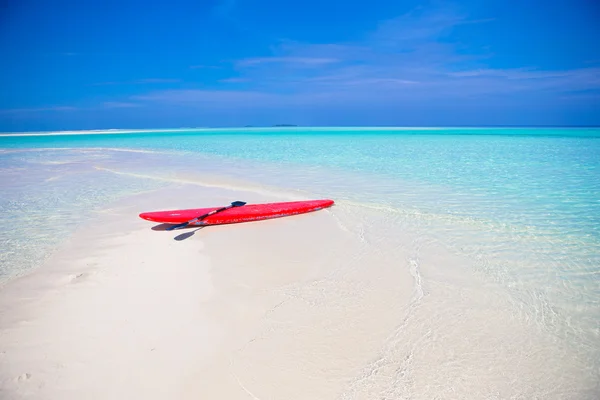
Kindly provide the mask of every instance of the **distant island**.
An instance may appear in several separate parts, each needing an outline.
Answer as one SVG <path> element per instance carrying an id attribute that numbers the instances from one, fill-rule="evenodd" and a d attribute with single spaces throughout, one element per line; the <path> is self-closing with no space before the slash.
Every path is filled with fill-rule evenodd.
<path id="1" fill-rule="evenodd" d="M 299 125 L 287 124 L 277 124 L 272 126 L 276 127 L 296 127 Z"/>

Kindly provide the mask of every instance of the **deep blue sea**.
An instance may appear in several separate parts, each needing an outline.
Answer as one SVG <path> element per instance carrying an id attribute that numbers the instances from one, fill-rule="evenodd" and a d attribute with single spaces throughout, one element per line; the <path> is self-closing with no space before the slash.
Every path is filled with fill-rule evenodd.
<path id="1" fill-rule="evenodd" d="M 430 128 L 413 129 L 325 128 L 256 128 L 64 134 L 0 135 L 0 163 L 2 191 L 0 202 L 0 280 L 6 280 L 39 266 L 47 255 L 93 212 L 120 198 L 181 182 L 239 187 L 250 184 L 255 190 L 285 191 L 312 198 L 327 197 L 337 202 L 394 216 L 389 223 L 403 219 L 454 251 L 474 261 L 469 267 L 506 289 L 518 301 L 531 305 L 541 319 L 553 318 L 551 325 L 597 359 L 592 368 L 598 370 L 600 350 L 600 128 Z"/>

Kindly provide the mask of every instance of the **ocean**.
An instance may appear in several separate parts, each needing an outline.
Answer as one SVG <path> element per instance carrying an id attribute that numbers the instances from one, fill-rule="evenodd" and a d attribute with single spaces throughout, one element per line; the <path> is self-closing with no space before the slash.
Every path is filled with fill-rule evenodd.
<path id="1" fill-rule="evenodd" d="M 570 349 L 566 356 L 579 357 L 586 368 L 585 374 L 598 385 L 600 373 L 600 128 L 307 128 L 268 128 L 90 132 L 73 134 L 5 134 L 0 136 L 0 161 L 2 192 L 0 203 L 0 282 L 7 282 L 40 266 L 53 250 L 110 203 L 122 198 L 179 184 L 189 184 L 241 188 L 292 199 L 331 198 L 346 213 L 339 223 L 375 248 L 410 247 L 411 261 L 416 267 L 429 248 L 441 248 L 462 261 L 447 268 L 440 260 L 435 270 L 419 271 L 415 291 L 426 296 L 428 279 L 460 286 L 461 276 L 475 277 L 490 290 L 501 294 L 505 302 L 496 304 Z M 218 206 L 204 203 L 199 197 L 197 207 Z"/>

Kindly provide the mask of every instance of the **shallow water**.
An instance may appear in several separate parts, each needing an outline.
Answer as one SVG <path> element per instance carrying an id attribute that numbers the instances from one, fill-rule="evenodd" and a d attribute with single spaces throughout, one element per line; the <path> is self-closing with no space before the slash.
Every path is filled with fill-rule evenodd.
<path id="1" fill-rule="evenodd" d="M 571 354 L 585 366 L 589 383 L 600 372 L 600 129 L 547 129 L 329 130 L 301 130 L 215 131 L 63 136 L 0 136 L 0 167 L 2 171 L 0 279 L 5 280 L 32 269 L 95 210 L 101 210 L 106 204 L 121 197 L 174 184 L 192 184 L 243 188 L 284 198 L 328 197 L 336 200 L 340 225 L 386 253 L 398 246 L 412 246 L 411 261 L 398 267 L 419 271 L 419 260 L 430 260 L 422 270 L 424 283 L 464 286 L 463 277 L 470 277 L 496 294 L 490 310 L 501 310 L 568 346 Z M 434 300 L 461 309 L 452 291 Z M 174 207 L 209 206 L 200 199 L 183 199 Z M 486 293 L 474 291 L 470 299 L 475 301 Z M 407 233 L 412 243 L 400 243 Z"/>

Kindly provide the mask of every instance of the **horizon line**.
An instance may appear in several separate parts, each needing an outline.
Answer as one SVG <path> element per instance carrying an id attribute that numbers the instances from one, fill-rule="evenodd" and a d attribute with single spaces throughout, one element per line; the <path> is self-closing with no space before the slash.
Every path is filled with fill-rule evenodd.
<path id="1" fill-rule="evenodd" d="M 19 131 L 15 132 L 5 131 L 0 131 L 0 137 L 37 136 L 55 136 L 103 134 L 121 134 L 150 132 L 148 133 L 196 131 L 198 132 L 207 131 L 241 131 L 274 130 L 278 129 L 289 130 L 375 130 L 435 130 L 458 129 L 508 129 L 512 128 L 517 129 L 600 129 L 600 125 L 473 125 L 453 126 L 449 125 L 445 126 L 372 126 L 368 125 L 346 126 L 303 126 L 291 125 L 259 126 L 248 126 L 242 127 L 238 126 L 226 127 L 191 127 L 169 128 L 120 128 L 69 130 L 33 131 Z"/>

